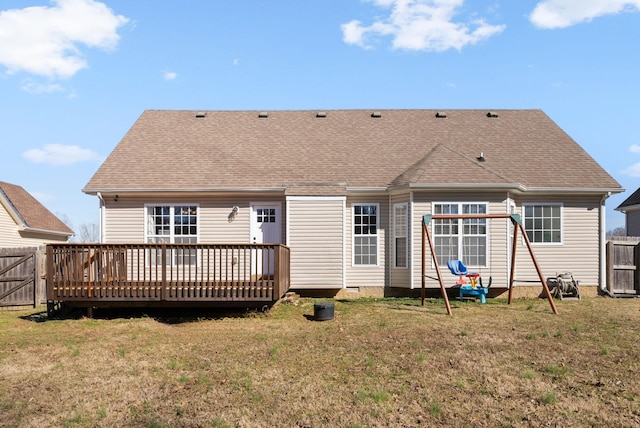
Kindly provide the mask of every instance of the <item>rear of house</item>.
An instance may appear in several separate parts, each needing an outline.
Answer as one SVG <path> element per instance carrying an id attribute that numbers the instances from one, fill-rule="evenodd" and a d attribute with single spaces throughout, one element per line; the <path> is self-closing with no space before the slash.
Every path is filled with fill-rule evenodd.
<path id="1" fill-rule="evenodd" d="M 420 289 L 422 280 L 422 217 L 426 214 L 519 214 L 544 273 L 548 276 L 571 270 L 585 286 L 604 287 L 605 201 L 610 194 L 622 191 L 620 185 L 546 115 L 540 110 L 457 110 L 438 112 L 428 110 L 254 111 L 149 111 L 144 112 L 82 191 L 100 199 L 101 241 L 105 243 L 282 243 L 290 248 L 290 288 L 302 291 L 356 292 L 381 295 L 396 289 Z M 464 220 L 434 220 L 430 226 L 439 263 L 444 270 L 449 259 L 460 259 L 473 270 L 492 277 L 493 287 L 507 289 L 514 229 L 508 220 L 468 219 Z M 527 251 L 516 252 L 516 285 L 526 285 L 538 278 Z M 435 276 L 431 258 L 427 259 L 428 276 Z M 428 277 L 427 287 L 438 288 L 438 282 Z M 454 284 L 456 278 L 444 276 L 448 284 Z"/>

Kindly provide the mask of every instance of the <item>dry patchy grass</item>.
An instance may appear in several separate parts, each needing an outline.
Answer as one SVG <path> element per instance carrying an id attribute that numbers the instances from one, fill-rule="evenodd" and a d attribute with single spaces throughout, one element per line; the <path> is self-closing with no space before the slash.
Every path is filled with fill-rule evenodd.
<path id="1" fill-rule="evenodd" d="M 334 321 L 313 322 L 313 300 L 303 298 L 296 304 L 279 304 L 267 314 L 220 314 L 200 311 L 181 318 L 168 318 L 168 312 L 158 314 L 96 312 L 96 317 L 35 322 L 28 312 L 0 312 L 0 425 L 22 427 L 45 426 L 76 427 L 210 427 L 297 426 L 301 427 L 430 426 L 640 426 L 640 299 L 591 298 L 576 302 L 557 302 L 559 315 L 552 315 L 547 300 L 517 300 L 511 305 L 493 299 L 486 305 L 469 302 L 452 302 L 454 316 L 447 316 L 441 299 L 429 300 L 423 308 L 415 299 L 396 299 L 336 301 Z"/>

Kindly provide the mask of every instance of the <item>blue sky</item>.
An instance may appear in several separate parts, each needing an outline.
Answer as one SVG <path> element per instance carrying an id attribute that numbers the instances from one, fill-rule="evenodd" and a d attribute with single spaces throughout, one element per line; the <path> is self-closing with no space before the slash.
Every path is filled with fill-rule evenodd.
<path id="1" fill-rule="evenodd" d="M 461 108 L 504 109 L 542 109 L 628 190 L 607 200 L 607 229 L 623 226 L 624 218 L 612 210 L 640 185 L 640 1 L 610 0 L 483 1 L 477 0 L 243 0 L 157 1 L 142 0 L 2 0 L 0 4 L 0 180 L 21 185 L 55 213 L 69 220 L 72 227 L 98 222 L 98 200 L 80 191 L 144 109 L 237 110 L 419 108 L 439 110 Z"/>

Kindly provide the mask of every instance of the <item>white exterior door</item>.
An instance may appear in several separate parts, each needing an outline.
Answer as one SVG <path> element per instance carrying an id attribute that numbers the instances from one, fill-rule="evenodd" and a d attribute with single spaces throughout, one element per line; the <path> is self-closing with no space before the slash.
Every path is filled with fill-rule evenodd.
<path id="1" fill-rule="evenodd" d="M 281 243 L 282 232 L 281 227 L 282 223 L 281 218 L 281 205 L 278 203 L 251 203 L 251 209 L 250 232 L 250 241 L 253 243 Z M 261 256 L 256 253 L 252 258 L 254 267 L 253 274 L 258 275 L 265 274 L 272 275 L 274 271 L 274 256 L 273 252 L 264 250 Z"/>

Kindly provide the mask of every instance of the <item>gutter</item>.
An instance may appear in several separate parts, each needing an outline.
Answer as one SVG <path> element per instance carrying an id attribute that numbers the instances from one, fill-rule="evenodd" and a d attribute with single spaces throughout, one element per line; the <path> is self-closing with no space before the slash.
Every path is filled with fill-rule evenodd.
<path id="1" fill-rule="evenodd" d="M 70 237 L 76 235 L 73 233 L 55 231 L 43 229 L 33 228 L 23 225 L 22 231 L 36 233 L 42 233 L 52 235 L 65 236 Z"/>
<path id="2" fill-rule="evenodd" d="M 608 289 L 607 278 L 606 255 L 606 210 L 605 201 L 611 196 L 611 192 L 607 192 L 602 196 L 600 204 L 600 230 L 599 234 L 600 244 L 600 265 L 599 269 L 600 273 L 600 286 L 601 290 L 607 294 L 610 294 Z"/>
<path id="3" fill-rule="evenodd" d="M 263 193 L 284 193 L 287 187 L 261 188 L 244 188 L 222 187 L 220 188 L 194 188 L 190 189 L 178 188 L 164 188 L 160 189 L 156 188 L 123 188 L 108 188 L 90 189 L 86 188 L 82 189 L 83 193 L 91 195 L 106 194 L 129 194 L 152 193 L 209 193 L 214 192 L 227 193 L 240 192 Z"/>
<path id="4" fill-rule="evenodd" d="M 96 195 L 99 199 L 100 203 L 99 212 L 99 239 L 100 243 L 105 243 L 104 236 L 105 211 L 105 202 L 102 196 L 101 192 L 97 192 Z"/>

